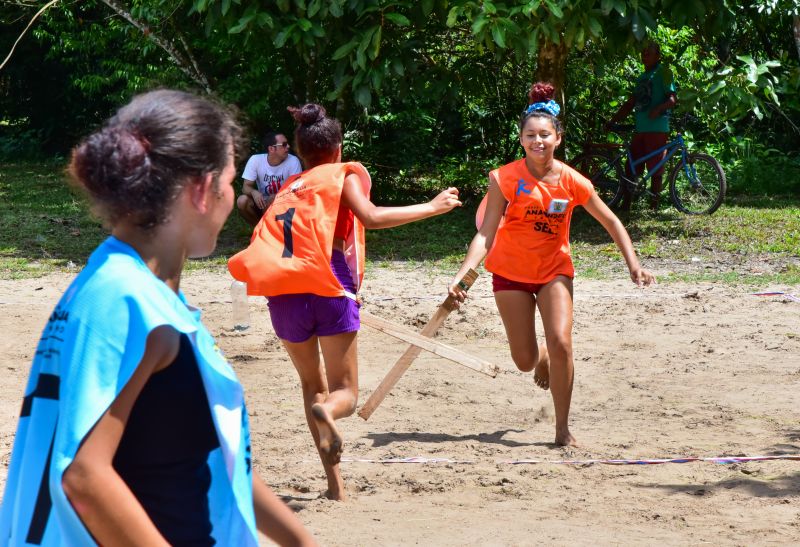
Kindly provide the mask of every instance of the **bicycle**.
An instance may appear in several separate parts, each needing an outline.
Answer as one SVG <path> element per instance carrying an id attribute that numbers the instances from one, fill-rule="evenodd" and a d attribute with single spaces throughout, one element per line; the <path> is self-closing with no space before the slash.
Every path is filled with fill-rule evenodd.
<path id="1" fill-rule="evenodd" d="M 726 191 L 726 179 L 724 171 L 716 159 L 705 153 L 689 152 L 681 132 L 665 145 L 643 157 L 633 160 L 629 144 L 601 143 L 587 142 L 582 151 L 569 164 L 590 179 L 601 199 L 612 208 L 622 199 L 626 184 L 634 200 L 642 195 L 655 196 L 646 186 L 647 180 L 679 152 L 679 161 L 672 169 L 668 177 L 670 197 L 676 209 L 686 214 L 711 214 L 719 208 L 723 201 Z M 636 170 L 649 159 L 667 150 L 667 154 L 657 165 L 644 176 Z M 612 125 L 609 130 L 618 134 L 635 129 L 633 125 Z M 631 176 L 626 175 L 625 165 L 630 166 Z M 622 162 L 625 157 L 628 163 Z"/>

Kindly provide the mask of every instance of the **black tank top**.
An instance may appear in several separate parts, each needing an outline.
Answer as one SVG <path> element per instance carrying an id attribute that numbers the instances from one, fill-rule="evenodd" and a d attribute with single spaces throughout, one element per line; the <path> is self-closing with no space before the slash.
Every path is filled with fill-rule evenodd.
<path id="1" fill-rule="evenodd" d="M 205 546 L 214 544 L 207 497 L 211 479 L 207 461 L 208 453 L 219 446 L 205 391 L 191 344 L 187 336 L 181 333 L 179 351 L 175 360 L 167 367 L 151 375 L 134 404 L 113 462 L 114 467 L 132 491 L 160 532 L 171 545 Z"/>

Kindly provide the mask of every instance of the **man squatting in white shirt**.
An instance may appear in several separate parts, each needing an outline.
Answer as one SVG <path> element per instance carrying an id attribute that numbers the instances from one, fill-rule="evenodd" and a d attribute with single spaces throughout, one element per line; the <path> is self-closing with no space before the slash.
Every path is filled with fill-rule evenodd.
<path id="1" fill-rule="evenodd" d="M 242 193 L 237 200 L 237 208 L 242 217 L 251 225 L 255 226 L 285 181 L 292 176 L 303 171 L 301 164 L 297 157 L 289 153 L 290 146 L 285 134 L 270 132 L 265 135 L 263 143 L 267 153 L 252 155 L 247 162 L 242 176 L 243 180 L 243 188 Z"/>

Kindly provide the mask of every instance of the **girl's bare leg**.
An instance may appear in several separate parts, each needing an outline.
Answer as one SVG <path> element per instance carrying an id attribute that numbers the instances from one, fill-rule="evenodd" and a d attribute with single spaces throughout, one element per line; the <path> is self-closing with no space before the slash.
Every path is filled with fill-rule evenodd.
<path id="1" fill-rule="evenodd" d="M 335 420 L 352 415 L 356 408 L 358 393 L 357 339 L 357 331 L 318 338 L 325 363 L 326 376 L 329 393 L 324 401 L 313 405 L 312 412 L 317 422 L 321 440 L 320 445 L 323 450 L 327 449 L 330 462 L 338 464 L 342 451 L 342 438 L 335 424 Z"/>
<path id="2" fill-rule="evenodd" d="M 320 360 L 318 338 L 314 335 L 308 340 L 298 343 L 282 341 L 300 377 L 303 394 L 305 412 L 308 425 L 321 459 L 326 476 L 328 485 L 326 496 L 335 500 L 344 501 L 344 487 L 338 462 L 332 463 L 329 456 L 329 449 L 323 450 L 320 445 L 321 441 L 320 431 L 312 409 L 316 405 L 324 402 L 328 395 L 328 386 L 325 372 Z M 332 437 L 329 430 L 326 426 L 325 435 L 328 440 Z"/>
<path id="3" fill-rule="evenodd" d="M 534 371 L 534 382 L 543 389 L 549 389 L 549 361 L 546 346 L 538 346 L 535 330 L 535 297 L 529 293 L 522 291 L 499 291 L 494 294 L 499 312 L 503 321 L 509 343 L 512 358 L 518 369 L 525 372 Z"/>
<path id="4" fill-rule="evenodd" d="M 550 386 L 555 408 L 556 426 L 555 444 L 566 446 L 577 446 L 577 441 L 569 430 L 569 414 L 574 377 L 574 369 L 572 347 L 573 305 L 573 290 L 572 279 L 565 276 L 559 276 L 541 288 L 537 296 L 537 301 L 543 324 L 550 363 Z"/>

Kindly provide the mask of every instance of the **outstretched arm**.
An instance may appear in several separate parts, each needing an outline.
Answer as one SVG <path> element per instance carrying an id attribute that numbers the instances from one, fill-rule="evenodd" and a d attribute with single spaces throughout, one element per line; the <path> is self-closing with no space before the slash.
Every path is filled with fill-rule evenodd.
<path id="1" fill-rule="evenodd" d="M 344 205 L 352 210 L 355 215 L 363 224 L 368 229 L 390 228 L 445 213 L 462 204 L 458 199 L 458 190 L 452 187 L 443 191 L 432 200 L 426 203 L 399 207 L 383 207 L 374 205 L 363 193 L 358 175 L 351 174 L 346 177 L 342 191 L 342 201 Z"/>
<path id="2" fill-rule="evenodd" d="M 499 225 L 505 211 L 507 203 L 496 181 L 490 175 L 487 203 L 482 224 L 470 244 L 465 258 L 462 265 L 449 286 L 449 294 L 456 298 L 457 302 L 463 302 L 468 294 L 458 285 L 458 281 L 465 275 L 468 270 L 477 268 L 492 246 Z"/>
<path id="3" fill-rule="evenodd" d="M 628 233 L 618 218 L 598 196 L 594 191 L 591 197 L 584 207 L 606 230 L 612 238 L 621 252 L 629 270 L 632 281 L 639 286 L 648 286 L 655 282 L 655 276 L 650 272 L 642 268 L 637 257 Z"/>

